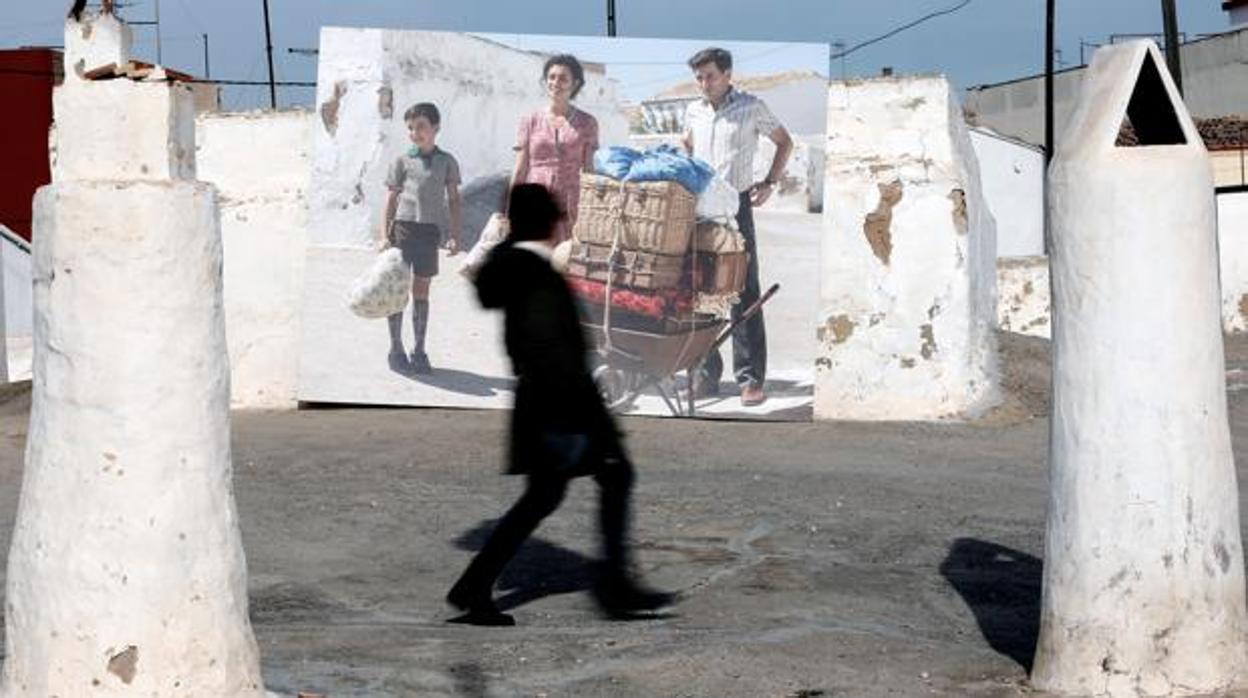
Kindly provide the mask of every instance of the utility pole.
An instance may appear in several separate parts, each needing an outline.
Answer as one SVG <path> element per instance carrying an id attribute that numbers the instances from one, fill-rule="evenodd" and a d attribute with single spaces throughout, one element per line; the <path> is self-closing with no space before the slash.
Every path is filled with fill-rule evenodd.
<path id="1" fill-rule="evenodd" d="M 160 17 L 160 4 L 159 0 L 155 0 L 154 4 L 155 10 L 155 31 L 157 64 L 163 65 Z"/>
<path id="2" fill-rule="evenodd" d="M 1049 255 L 1051 247 L 1050 232 L 1051 218 L 1049 210 L 1050 194 L 1048 167 L 1053 158 L 1055 146 L 1054 128 L 1054 70 L 1055 48 L 1055 10 L 1056 0 L 1046 0 L 1046 43 L 1045 66 L 1045 171 L 1042 181 L 1044 252 Z"/>
<path id="3" fill-rule="evenodd" d="M 202 39 L 204 54 L 204 68 L 205 78 L 210 78 L 209 41 L 207 32 L 202 34 Z"/>
<path id="4" fill-rule="evenodd" d="M 1180 95 L 1183 93 L 1182 81 L 1179 38 L 1177 17 L 1175 0 L 1162 0 L 1163 22 L 1164 26 L 1166 59 L 1169 70 Z"/>
<path id="5" fill-rule="evenodd" d="M 1045 63 L 1045 144 L 1046 165 L 1053 157 L 1055 141 L 1054 136 L 1054 70 L 1055 48 L 1055 8 L 1056 0 L 1046 0 L 1046 40 Z"/>
<path id="6" fill-rule="evenodd" d="M 275 70 L 274 69 L 269 6 L 268 0 L 263 0 L 263 5 L 265 25 L 266 48 L 268 63 L 269 81 L 271 108 L 277 109 Z"/>
<path id="7" fill-rule="evenodd" d="M 616 25 L 615 4 L 615 0 L 607 0 L 607 37 L 616 37 Z"/>

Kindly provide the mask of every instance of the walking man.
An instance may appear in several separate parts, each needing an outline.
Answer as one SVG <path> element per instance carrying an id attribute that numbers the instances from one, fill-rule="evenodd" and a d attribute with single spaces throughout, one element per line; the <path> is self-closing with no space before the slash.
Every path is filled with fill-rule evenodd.
<path id="1" fill-rule="evenodd" d="M 615 426 L 588 371 L 586 345 L 570 288 L 549 262 L 563 216 L 551 192 L 540 184 L 519 184 L 509 192 L 510 235 L 490 255 L 476 278 L 481 305 L 505 310 L 504 343 L 516 374 L 515 402 L 512 414 L 509 474 L 524 474 L 528 478 L 525 492 L 497 524 L 487 541 L 447 596 L 448 602 L 466 613 L 454 621 L 479 625 L 514 625 L 514 619 L 497 608 L 492 599 L 493 586 L 500 573 L 540 522 L 560 505 L 573 478 L 592 475 L 600 489 L 599 513 L 604 559 L 597 572 L 593 593 L 603 610 L 612 618 L 625 618 L 672 604 L 674 595 L 642 588 L 630 571 L 627 537 L 634 472 Z"/>
<path id="2" fill-rule="evenodd" d="M 746 284 L 733 311 L 734 320 L 760 297 L 759 264 L 752 210 L 769 199 L 782 176 L 793 147 L 791 136 L 763 101 L 754 95 L 735 89 L 732 84 L 732 56 L 727 50 L 711 47 L 698 52 L 688 61 L 703 97 L 687 106 L 683 144 L 687 152 L 711 164 L 718 174 L 738 190 L 740 199 L 736 220 L 750 256 Z M 734 377 L 739 386 L 742 406 L 756 406 L 766 401 L 765 389 L 767 350 L 764 317 L 761 310 L 735 328 L 732 341 Z M 690 388 L 693 398 L 718 396 L 724 361 L 716 350 L 708 356 Z M 754 178 L 754 163 L 759 137 L 767 137 L 775 144 L 776 150 L 766 176 L 757 182 Z"/>

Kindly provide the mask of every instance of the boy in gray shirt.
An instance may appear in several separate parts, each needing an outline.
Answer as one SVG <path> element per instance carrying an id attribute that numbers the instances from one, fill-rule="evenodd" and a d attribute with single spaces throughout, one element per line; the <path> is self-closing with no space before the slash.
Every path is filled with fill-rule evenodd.
<path id="1" fill-rule="evenodd" d="M 429 374 L 432 368 L 425 350 L 425 340 L 429 315 L 429 288 L 431 280 L 439 271 L 438 247 L 444 233 L 449 234 L 448 245 L 451 255 L 457 252 L 461 235 L 462 208 L 459 187 L 461 179 L 458 163 L 452 155 L 438 148 L 435 141 L 440 125 L 440 115 L 435 105 L 423 101 L 409 108 L 404 116 L 413 146 L 395 160 L 389 171 L 386 182 L 389 192 L 384 209 L 381 246 L 394 246 L 402 251 L 404 261 L 412 267 L 411 312 L 414 342 L 410 356 L 405 353 L 401 338 L 402 312 L 388 317 L 391 345 L 388 358 L 391 369 L 401 373 Z"/>

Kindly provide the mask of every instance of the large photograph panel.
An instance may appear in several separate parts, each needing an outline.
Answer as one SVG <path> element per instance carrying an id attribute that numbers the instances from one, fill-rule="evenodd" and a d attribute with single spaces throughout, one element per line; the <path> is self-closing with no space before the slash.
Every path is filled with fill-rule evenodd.
<path id="1" fill-rule="evenodd" d="M 694 225 L 694 212 L 716 211 L 710 193 L 718 187 L 720 215 L 737 188 L 765 179 L 776 147 L 768 137 L 755 138 L 758 151 L 733 173 L 723 167 L 698 199 L 698 183 L 631 182 L 626 185 L 599 173 L 580 183 L 566 174 L 568 162 L 586 153 L 585 169 L 593 170 L 592 145 L 597 142 L 600 166 L 608 152 L 654 163 L 653 149 L 664 144 L 680 148 L 689 108 L 703 99 L 686 61 L 699 50 L 715 44 L 733 52 L 732 84 L 737 91 L 757 96 L 771 118 L 743 117 L 769 131 L 778 123 L 792 136 L 793 152 L 767 203 L 753 211 L 761 289 L 780 284 L 780 290 L 762 305 L 765 341 L 754 335 L 746 348 L 766 347 L 766 402 L 744 406 L 734 376 L 734 340 L 729 336 L 719 350 L 723 365 L 719 394 L 695 401 L 697 415 L 808 420 L 813 392 L 814 337 L 826 92 L 827 48 L 821 45 L 497 35 L 329 28 L 322 32 L 303 322 L 299 391 L 300 401 L 503 408 L 511 406 L 511 371 L 503 352 L 500 315 L 482 310 L 463 268 L 472 248 L 499 210 L 516 166 L 518 140 L 529 159 L 520 177 L 553 185 L 569 208 L 568 242 L 558 250 L 570 281 L 584 302 L 589 343 L 604 349 L 590 357 L 622 413 L 668 415 L 681 408 L 687 367 L 694 365 L 724 327 L 745 271 L 735 216 Z M 374 264 L 384 244 L 396 244 L 418 281 L 400 316 L 363 318 L 347 304 L 355 284 Z M 584 77 L 571 116 L 556 123 L 547 118 L 551 97 L 543 69 L 552 55 L 575 55 Z M 670 237 L 688 208 L 685 250 Z M 395 362 L 396 337 L 404 359 Z M 605 343 L 604 318 L 613 341 Z"/>

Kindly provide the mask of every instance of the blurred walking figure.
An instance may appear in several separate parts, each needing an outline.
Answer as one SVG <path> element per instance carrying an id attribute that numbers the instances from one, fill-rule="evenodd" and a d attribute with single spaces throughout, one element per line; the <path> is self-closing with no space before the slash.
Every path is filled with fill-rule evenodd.
<path id="1" fill-rule="evenodd" d="M 550 260 L 563 214 L 548 188 L 537 184 L 519 184 L 509 194 L 510 234 L 490 255 L 477 276 L 477 290 L 483 307 L 504 309 L 505 343 L 517 379 L 511 428 L 508 473 L 528 476 L 526 491 L 498 523 L 485 544 L 447 596 L 448 602 L 466 613 L 453 621 L 482 625 L 514 625 L 514 618 L 498 610 L 492 599 L 493 584 L 522 543 L 562 502 L 571 479 L 592 475 L 601 489 L 600 521 L 604 558 L 597 571 L 593 594 L 607 615 L 618 618 L 661 608 L 673 602 L 674 595 L 642 588 L 630 573 L 627 537 L 634 472 L 615 426 L 588 371 L 585 342 L 573 297 L 562 276 L 551 267 Z"/>

